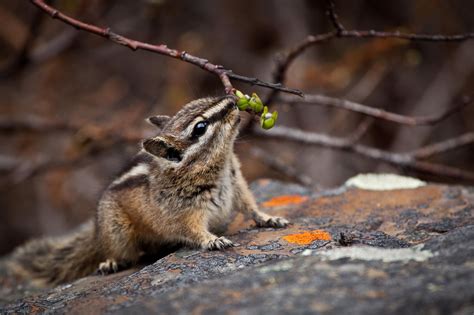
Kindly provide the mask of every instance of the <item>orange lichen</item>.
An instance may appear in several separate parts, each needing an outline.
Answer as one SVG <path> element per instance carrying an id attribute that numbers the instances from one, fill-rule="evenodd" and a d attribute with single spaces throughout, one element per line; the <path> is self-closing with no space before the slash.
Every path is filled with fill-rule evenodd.
<path id="1" fill-rule="evenodd" d="M 316 240 L 323 240 L 327 241 L 331 240 L 331 235 L 327 232 L 323 230 L 314 230 L 312 231 L 308 231 L 301 233 L 295 234 L 291 234 L 283 237 L 284 240 L 290 243 L 302 245 L 307 245 Z"/>
<path id="2" fill-rule="evenodd" d="M 300 204 L 304 202 L 308 199 L 308 197 L 299 195 L 281 195 L 283 196 L 278 196 L 271 199 L 261 204 L 265 207 L 286 206 L 287 205 Z"/>

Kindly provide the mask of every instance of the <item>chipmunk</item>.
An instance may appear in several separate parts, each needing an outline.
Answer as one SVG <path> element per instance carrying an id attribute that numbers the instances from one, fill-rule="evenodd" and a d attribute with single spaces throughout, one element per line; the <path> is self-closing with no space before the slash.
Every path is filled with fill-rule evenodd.
<path id="1" fill-rule="evenodd" d="M 153 116 L 147 121 L 159 128 L 157 136 L 143 141 L 141 149 L 124 172 L 109 185 L 100 199 L 95 218 L 84 224 L 75 232 L 64 237 L 33 240 L 15 250 L 9 264 L 15 273 L 36 281 L 39 286 L 64 283 L 86 276 L 97 270 L 104 274 L 109 274 L 136 263 L 144 253 L 156 252 L 166 245 L 181 244 L 195 248 L 218 250 L 233 246 L 232 242 L 224 236 L 218 236 L 211 233 L 227 220 L 232 210 L 240 211 L 254 219 L 258 227 L 285 227 L 289 223 L 285 218 L 271 216 L 258 210 L 257 204 L 240 170 L 240 164 L 233 150 L 240 119 L 233 95 L 219 98 L 204 98 L 193 101 L 184 106 L 174 117 L 164 116 Z"/>

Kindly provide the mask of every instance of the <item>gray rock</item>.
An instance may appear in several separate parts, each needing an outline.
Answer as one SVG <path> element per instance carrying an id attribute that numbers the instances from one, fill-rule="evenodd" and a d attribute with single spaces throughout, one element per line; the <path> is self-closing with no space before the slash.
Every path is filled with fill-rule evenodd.
<path id="1" fill-rule="evenodd" d="M 321 313 L 334 314 L 472 314 L 474 309 L 474 190 L 456 186 L 427 185 L 419 188 L 388 191 L 373 191 L 342 187 L 335 190 L 313 192 L 302 187 L 270 181 L 260 181 L 252 185 L 265 212 L 286 216 L 292 220 L 293 225 L 286 229 L 258 229 L 238 214 L 225 232 L 239 246 L 228 250 L 211 252 L 182 249 L 151 264 L 106 277 L 92 276 L 55 288 L 39 291 L 6 278 L 1 280 L 1 313 L 138 313 L 182 314 L 195 313 L 293 314 Z M 285 237 L 300 234 L 299 243 Z M 311 239 L 300 235 L 306 232 L 314 232 Z"/>

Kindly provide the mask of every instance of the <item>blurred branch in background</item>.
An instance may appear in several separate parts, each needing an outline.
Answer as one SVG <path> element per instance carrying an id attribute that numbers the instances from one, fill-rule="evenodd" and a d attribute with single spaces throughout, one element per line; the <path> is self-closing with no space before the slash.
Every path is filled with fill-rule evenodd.
<path id="1" fill-rule="evenodd" d="M 470 132 L 457 137 L 427 146 L 408 153 L 399 153 L 391 152 L 364 145 L 357 143 L 359 137 L 354 138 L 350 136 L 346 138 L 335 137 L 319 133 L 307 132 L 297 129 L 288 127 L 278 126 L 267 132 L 262 131 L 257 128 L 253 128 L 253 133 L 258 136 L 264 138 L 270 138 L 294 141 L 305 144 L 317 145 L 346 151 L 356 153 L 365 157 L 384 162 L 401 167 L 436 175 L 448 177 L 470 181 L 474 181 L 474 172 L 470 172 L 465 170 L 438 164 L 422 161 L 420 160 L 439 154 L 467 145 L 474 144 L 474 133 Z"/>
<path id="2" fill-rule="evenodd" d="M 29 27 L 28 34 L 24 41 L 22 46 L 13 58 L 0 68 L 0 79 L 7 79 L 23 70 L 26 66 L 43 63 L 56 56 L 71 47 L 74 43 L 79 33 L 77 30 L 71 29 L 67 29 L 45 43 L 43 43 L 38 47 L 34 48 L 34 44 L 43 31 L 43 24 L 46 16 L 40 11 L 35 11 L 31 20 Z M 103 5 L 89 14 L 91 18 L 101 18 L 110 7 L 109 5 Z M 89 7 L 84 3 L 80 3 L 78 6 L 77 14 L 83 14 Z"/>
<path id="3" fill-rule="evenodd" d="M 451 108 L 442 113 L 437 115 L 419 116 L 420 117 L 402 115 L 386 111 L 382 109 L 371 107 L 344 99 L 336 98 L 323 95 L 312 95 L 306 94 L 303 99 L 301 98 L 287 97 L 278 97 L 277 102 L 285 104 L 300 104 L 315 105 L 338 108 L 354 112 L 379 119 L 392 122 L 403 125 L 413 126 L 422 125 L 434 125 L 449 117 L 471 103 L 470 97 L 465 96 L 459 103 L 458 105 Z"/>
<path id="4" fill-rule="evenodd" d="M 35 117 L 30 117 L 22 120 L 0 120 L 0 132 L 4 134 L 17 133 L 51 133 L 56 134 L 60 132 L 65 132 L 71 134 L 69 154 L 60 158 L 42 156 L 31 161 L 14 161 L 17 163 L 5 163 L 5 165 L 1 170 L 10 174 L 9 178 L 4 179 L 0 183 L 4 185 L 11 183 L 17 184 L 36 176 L 55 169 L 72 168 L 87 164 L 91 159 L 91 157 L 103 151 L 109 150 L 118 145 L 123 145 L 127 143 L 136 143 L 146 137 L 146 133 L 142 131 L 124 130 L 117 125 L 97 127 L 92 124 L 82 123 L 78 122 L 74 123 L 70 122 L 45 120 Z"/>
<path id="5" fill-rule="evenodd" d="M 250 152 L 254 156 L 259 159 L 268 166 L 278 172 L 282 173 L 289 178 L 295 180 L 299 183 L 305 186 L 312 187 L 316 186 L 311 177 L 301 173 L 296 169 L 292 166 L 280 159 L 274 156 L 268 152 L 264 150 L 257 147 L 253 147 Z"/>
<path id="6" fill-rule="evenodd" d="M 21 47 L 15 57 L 0 69 L 0 78 L 6 78 L 17 72 L 21 69 L 27 64 L 31 61 L 30 55 L 30 51 L 41 29 L 41 25 L 44 20 L 44 15 L 39 12 L 35 12 L 33 16 L 29 27 L 28 34 Z"/>

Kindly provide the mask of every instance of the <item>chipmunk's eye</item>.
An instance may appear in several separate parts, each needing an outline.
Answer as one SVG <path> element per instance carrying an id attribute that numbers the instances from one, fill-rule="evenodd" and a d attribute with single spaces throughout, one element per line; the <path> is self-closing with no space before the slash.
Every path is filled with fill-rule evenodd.
<path id="1" fill-rule="evenodd" d="M 208 124 L 210 124 L 206 121 L 200 121 L 202 122 L 198 122 L 194 127 L 191 138 L 198 138 L 204 134 L 206 132 Z"/>

